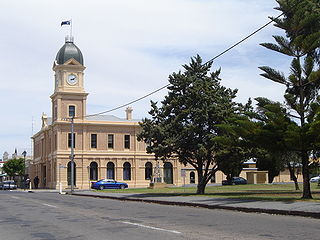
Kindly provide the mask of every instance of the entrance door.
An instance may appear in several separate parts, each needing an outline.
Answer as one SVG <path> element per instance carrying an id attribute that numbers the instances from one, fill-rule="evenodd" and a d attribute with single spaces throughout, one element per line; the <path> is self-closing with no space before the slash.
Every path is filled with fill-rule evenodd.
<path id="1" fill-rule="evenodd" d="M 46 188 L 46 182 L 47 180 L 46 179 L 47 175 L 46 172 L 47 174 L 46 170 L 47 172 L 46 166 L 43 166 L 43 179 L 42 180 L 43 188 Z"/>
<path id="2" fill-rule="evenodd" d="M 115 173 L 114 175 L 115 171 L 115 166 L 113 162 L 108 162 L 107 167 L 107 179 L 115 179 Z"/>
<path id="3" fill-rule="evenodd" d="M 167 162 L 164 165 L 164 182 L 167 184 L 173 184 L 173 168 L 171 163 Z"/>

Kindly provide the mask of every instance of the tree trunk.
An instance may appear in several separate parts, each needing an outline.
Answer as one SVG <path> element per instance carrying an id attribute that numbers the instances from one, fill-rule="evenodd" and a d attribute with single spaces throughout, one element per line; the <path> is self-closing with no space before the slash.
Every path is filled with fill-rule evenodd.
<path id="1" fill-rule="evenodd" d="M 205 192 L 206 183 L 205 179 L 203 175 L 203 170 L 201 169 L 197 169 L 198 179 L 197 190 L 196 194 L 204 194 Z"/>
<path id="2" fill-rule="evenodd" d="M 272 174 L 270 170 L 268 170 L 268 183 L 272 183 L 274 179 L 274 177 L 275 177 L 273 173 Z"/>
<path id="3" fill-rule="evenodd" d="M 309 180 L 309 158 L 308 151 L 306 151 L 304 138 L 306 133 L 302 132 L 305 124 L 305 112 L 306 108 L 304 105 L 305 96 L 303 83 L 302 81 L 301 74 L 300 72 L 299 81 L 299 110 L 298 112 L 300 116 L 300 131 L 301 151 L 302 172 L 303 178 L 303 194 L 302 198 L 305 199 L 312 199 L 312 197 Z M 297 59 L 300 66 L 300 57 L 297 57 Z"/>
<path id="4" fill-rule="evenodd" d="M 289 161 L 287 161 L 287 165 L 289 170 L 291 179 L 294 181 L 295 186 L 295 190 L 300 190 L 299 187 L 298 183 L 297 178 L 294 172 L 294 169 L 291 165 Z"/>
<path id="5" fill-rule="evenodd" d="M 303 182 L 303 194 L 302 198 L 305 199 L 312 199 L 311 188 L 310 189 L 309 174 L 309 158 L 308 153 L 307 151 L 303 151 L 302 153 L 301 151 L 302 168 Z"/>
<path id="6" fill-rule="evenodd" d="M 205 188 L 206 184 L 205 183 L 201 183 L 199 182 L 197 186 L 197 190 L 196 194 L 202 195 L 205 194 Z"/>
<path id="7" fill-rule="evenodd" d="M 232 183 L 232 175 L 231 174 L 227 174 L 226 177 L 227 182 L 231 185 Z"/>
<path id="8" fill-rule="evenodd" d="M 298 178 L 294 175 L 293 174 L 292 178 L 294 182 L 295 186 L 295 190 L 300 190 L 297 179 Z"/>

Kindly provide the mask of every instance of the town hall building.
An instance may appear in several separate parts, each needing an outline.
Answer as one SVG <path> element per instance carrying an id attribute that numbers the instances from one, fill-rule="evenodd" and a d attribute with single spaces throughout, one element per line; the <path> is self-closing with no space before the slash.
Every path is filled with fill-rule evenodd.
<path id="1" fill-rule="evenodd" d="M 111 115 L 105 115 L 87 116 L 86 103 L 88 94 L 85 90 L 84 85 L 85 80 L 84 75 L 85 68 L 83 55 L 79 48 L 74 44 L 72 37 L 67 37 L 65 43 L 58 52 L 53 64 L 54 78 L 54 93 L 50 96 L 52 107 L 52 116 L 48 117 L 45 113 L 42 117 L 42 129 L 33 136 L 34 148 L 34 160 L 30 170 L 31 180 L 37 175 L 40 180 L 39 187 L 43 188 L 58 189 L 61 182 L 63 190 L 71 186 L 71 163 L 70 159 L 71 145 L 71 129 L 70 118 L 74 116 L 74 184 L 77 189 L 89 189 L 92 181 L 108 178 L 128 183 L 129 187 L 147 187 L 155 175 L 156 170 L 161 181 L 168 184 L 181 185 L 181 164 L 176 160 L 164 161 L 156 161 L 152 154 L 146 154 L 146 143 L 137 141 L 136 136 L 140 129 L 139 120 L 132 120 L 132 110 L 129 106 L 125 111 L 125 118 L 121 118 Z"/>

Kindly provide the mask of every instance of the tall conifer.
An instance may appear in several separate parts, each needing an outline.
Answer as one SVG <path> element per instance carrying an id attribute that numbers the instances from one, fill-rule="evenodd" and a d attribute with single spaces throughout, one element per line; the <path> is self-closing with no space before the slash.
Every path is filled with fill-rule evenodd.
<path id="1" fill-rule="evenodd" d="M 298 121 L 299 125 L 291 135 L 296 137 L 292 142 L 292 150 L 298 151 L 301 159 L 303 179 L 303 198 L 312 198 L 309 180 L 309 161 L 310 155 L 313 149 L 313 145 L 307 137 L 308 128 L 314 119 L 312 118 L 313 112 L 311 106 L 316 103 L 319 96 L 320 82 L 320 76 L 318 56 L 320 44 L 320 2 L 317 0 L 276 0 L 279 5 L 276 9 L 283 13 L 282 19 L 273 19 L 276 23 L 275 26 L 285 31 L 285 36 L 274 36 L 275 43 L 263 43 L 262 46 L 292 58 L 289 75 L 285 76 L 282 72 L 266 66 L 260 67 L 263 72 L 261 75 L 268 79 L 286 86 L 286 90 L 284 96 L 288 109 L 292 112 L 290 116 L 293 121 Z"/>

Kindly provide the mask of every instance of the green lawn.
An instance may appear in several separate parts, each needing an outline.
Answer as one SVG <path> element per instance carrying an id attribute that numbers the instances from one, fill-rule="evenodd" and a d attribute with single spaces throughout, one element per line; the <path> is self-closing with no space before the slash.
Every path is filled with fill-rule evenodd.
<path id="1" fill-rule="evenodd" d="M 206 189 L 206 194 L 201 196 L 207 197 L 230 198 L 250 199 L 259 200 L 286 201 L 296 201 L 301 200 L 302 190 L 296 191 L 294 189 L 294 184 L 248 184 L 246 185 L 220 186 L 208 186 Z M 196 189 L 195 187 L 171 187 L 169 188 L 156 189 L 140 188 L 131 188 L 123 190 L 105 190 L 103 191 L 126 193 L 135 193 L 156 195 L 181 196 L 186 196 L 195 195 Z M 316 183 L 312 183 L 311 187 L 313 194 L 313 201 L 320 201 L 320 187 Z M 302 189 L 302 185 L 300 185 L 300 189 Z"/>

